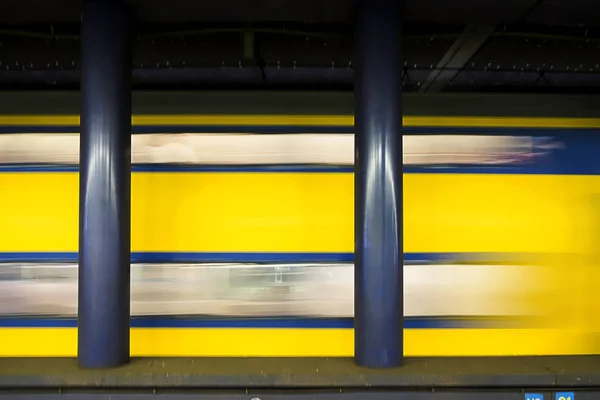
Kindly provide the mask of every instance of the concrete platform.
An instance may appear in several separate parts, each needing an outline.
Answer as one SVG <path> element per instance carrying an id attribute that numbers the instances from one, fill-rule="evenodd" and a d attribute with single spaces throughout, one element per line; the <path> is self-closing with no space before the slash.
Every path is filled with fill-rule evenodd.
<path id="1" fill-rule="evenodd" d="M 600 356 L 561 356 L 555 357 L 419 358 L 408 358 L 402 368 L 387 370 L 375 370 L 357 367 L 350 358 L 170 358 L 161 359 L 147 358 L 134 359 L 129 365 L 109 370 L 81 370 L 74 359 L 0 359 L 0 398 L 52 398 L 66 395 L 70 398 L 157 398 L 241 398 L 249 399 L 310 398 L 317 399 L 342 396 L 354 399 L 362 398 L 443 399 L 524 399 L 532 395 L 542 395 L 541 399 L 559 399 L 558 392 L 572 392 L 578 400 L 600 398 Z"/>

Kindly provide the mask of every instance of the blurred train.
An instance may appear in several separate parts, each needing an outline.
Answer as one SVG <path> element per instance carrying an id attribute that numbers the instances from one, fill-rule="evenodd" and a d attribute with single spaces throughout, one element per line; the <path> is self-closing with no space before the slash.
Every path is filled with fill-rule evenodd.
<path id="1" fill-rule="evenodd" d="M 330 93 L 139 93 L 134 96 L 132 156 L 132 356 L 350 356 L 353 351 L 353 128 L 351 95 Z M 595 287 L 600 239 L 600 109 L 590 97 L 406 95 L 404 125 L 405 354 L 410 355 L 525 355 L 598 353 L 600 325 L 592 318 L 599 310 Z M 76 350 L 79 118 L 76 93 L 1 93 L 0 104 L 0 356 L 73 356 Z"/>

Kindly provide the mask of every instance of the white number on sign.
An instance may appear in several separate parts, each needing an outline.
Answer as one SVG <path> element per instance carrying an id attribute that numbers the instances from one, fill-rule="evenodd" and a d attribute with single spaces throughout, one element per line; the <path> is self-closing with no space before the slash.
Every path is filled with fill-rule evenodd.
<path id="1" fill-rule="evenodd" d="M 557 400 L 573 400 L 575 399 L 574 392 L 557 392 L 555 398 Z"/>

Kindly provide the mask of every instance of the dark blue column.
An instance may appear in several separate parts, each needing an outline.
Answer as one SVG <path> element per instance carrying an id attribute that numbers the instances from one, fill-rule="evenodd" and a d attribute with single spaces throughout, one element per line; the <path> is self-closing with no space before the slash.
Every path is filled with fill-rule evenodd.
<path id="1" fill-rule="evenodd" d="M 130 317 L 130 196 L 131 146 L 131 55 L 129 36 L 129 19 L 122 0 L 83 0 L 82 24 L 81 93 L 82 97 L 80 159 L 79 266 L 78 359 L 80 366 L 90 368 L 100 368 L 116 366 L 128 362 L 130 341 L 129 325 Z"/>
<path id="2" fill-rule="evenodd" d="M 380 368 L 399 366 L 402 362 L 403 352 L 403 210 L 402 148 L 401 79 L 401 2 L 397 0 L 358 0 L 356 35 L 355 80 L 355 361 L 362 366 Z"/>

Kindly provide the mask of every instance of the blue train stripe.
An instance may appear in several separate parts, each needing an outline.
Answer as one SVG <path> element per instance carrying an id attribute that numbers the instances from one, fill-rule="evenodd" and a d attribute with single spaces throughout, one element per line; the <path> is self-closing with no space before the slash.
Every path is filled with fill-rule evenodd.
<path id="1" fill-rule="evenodd" d="M 232 252 L 223 253 L 216 252 L 131 252 L 131 263 L 134 263 L 226 263 L 354 263 L 354 253 L 318 253 Z M 509 260 L 510 254 L 494 253 L 404 253 L 405 264 L 451 263 L 474 262 L 495 262 Z M 1 252 L 0 257 L 0 263 L 78 263 L 78 252 Z"/>
<path id="2" fill-rule="evenodd" d="M 262 133 L 266 134 L 291 133 L 334 133 L 354 133 L 354 127 L 345 125 L 335 126 L 305 126 L 283 125 L 233 125 L 229 126 L 225 125 L 133 125 L 132 134 L 171 133 Z M 600 133 L 600 128 L 572 128 L 505 127 L 465 127 L 455 126 L 451 127 L 431 126 L 404 126 L 402 131 L 406 134 L 450 134 L 479 135 L 483 134 L 494 135 L 500 135 L 504 134 L 515 135 L 555 135 L 559 133 L 569 132 Z M 80 133 L 80 125 L 62 125 L 26 126 L 0 125 L 0 134 L 23 133 Z"/>
<path id="3" fill-rule="evenodd" d="M 295 263 L 317 262 L 350 263 L 354 258 L 353 253 L 263 253 L 255 252 L 239 253 L 229 252 L 223 253 L 215 252 L 131 252 L 131 263 Z M 74 252 L 9 252 L 0 254 L 0 262 L 78 262 L 78 253 Z"/>
<path id="4" fill-rule="evenodd" d="M 204 172 L 221 172 L 226 173 L 237 172 L 251 173 L 286 172 L 323 173 L 353 173 L 354 169 L 353 166 L 319 165 L 280 165 L 248 166 L 225 165 L 221 166 L 197 165 L 152 164 L 154 165 L 132 165 L 132 172 L 166 172 L 181 173 Z M 73 165 L 26 165 L 12 164 L 10 165 L 0 165 L 0 172 L 79 172 L 79 166 Z"/>
<path id="5" fill-rule="evenodd" d="M 321 166 L 315 165 L 275 166 L 203 166 L 156 164 L 158 165 L 132 165 L 132 172 L 192 173 L 197 172 L 246 173 L 354 173 L 354 166 Z M 585 170 L 581 170 L 571 165 L 566 168 L 558 166 L 543 168 L 499 166 L 471 166 L 449 167 L 404 167 L 404 174 L 416 174 L 420 173 L 435 174 L 506 174 L 529 175 L 600 175 L 600 165 L 596 168 Z M 72 165 L 16 165 L 0 165 L 0 173 L 30 173 L 34 172 L 53 173 L 69 172 L 78 173 L 80 167 Z"/>
<path id="6" fill-rule="evenodd" d="M 319 329 L 350 329 L 354 327 L 354 318 L 249 318 L 173 317 L 153 316 L 151 317 L 132 317 L 130 325 L 135 328 L 290 328 Z M 519 319 L 504 317 L 442 317 L 433 316 L 429 317 L 405 317 L 404 329 L 450 329 L 501 328 L 518 323 Z M 32 317 L 5 317 L 0 319 L 0 328 L 77 328 L 77 319 L 72 317 L 58 318 Z"/>

